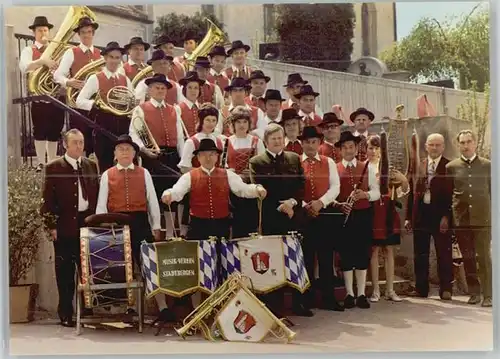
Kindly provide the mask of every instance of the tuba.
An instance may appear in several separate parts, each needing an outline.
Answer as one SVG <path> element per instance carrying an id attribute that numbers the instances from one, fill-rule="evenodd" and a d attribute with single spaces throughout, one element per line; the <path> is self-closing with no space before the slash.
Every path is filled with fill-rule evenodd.
<path id="1" fill-rule="evenodd" d="M 90 62 L 79 70 L 73 77 L 78 80 L 85 82 L 93 74 L 95 74 L 101 70 L 105 63 L 105 59 L 101 57 L 99 60 Z M 66 90 L 66 102 L 69 107 L 76 108 L 76 99 L 80 90 L 72 87 L 68 87 Z"/>
<path id="2" fill-rule="evenodd" d="M 153 70 L 151 65 L 148 65 L 139 72 L 136 75 L 132 80 L 131 83 L 133 88 L 137 88 L 135 87 L 144 79 L 151 77 L 153 74 Z"/>
<path id="3" fill-rule="evenodd" d="M 49 40 L 49 44 L 41 56 L 41 59 L 50 59 L 59 62 L 66 50 L 72 46 L 68 44 L 74 35 L 74 30 L 78 25 L 81 18 L 88 17 L 95 20 L 97 16 L 86 6 L 70 6 L 70 7 L 65 17 L 53 40 Z M 35 95 L 42 95 L 57 96 L 61 86 L 54 82 L 52 71 L 44 65 L 28 74 L 28 78 L 27 85 L 29 92 Z"/>
<path id="4" fill-rule="evenodd" d="M 407 176 L 410 163 L 409 147 L 408 138 L 408 133 L 407 129 L 408 121 L 407 119 L 402 119 L 402 113 L 404 109 L 404 105 L 401 104 L 396 107 L 396 119 L 389 119 L 389 130 L 387 138 L 387 146 L 389 165 L 388 163 L 389 170 L 396 169 L 406 176 Z M 389 184 L 389 188 L 391 192 L 391 198 L 394 199 L 396 188 L 400 186 L 401 184 L 391 180 Z"/>
<path id="5" fill-rule="evenodd" d="M 139 100 L 136 99 L 134 93 L 125 86 L 116 86 L 107 91 L 106 98 L 102 98 L 98 92 L 95 101 L 95 105 L 103 111 L 111 113 L 116 116 L 129 116 L 133 111 L 139 104 Z"/>
<path id="6" fill-rule="evenodd" d="M 289 343 L 295 338 L 296 334 L 292 331 L 279 319 L 249 290 L 240 273 L 233 273 L 226 281 L 192 312 L 184 319 L 182 328 L 176 329 L 177 334 L 184 338 L 190 333 L 200 330 L 206 339 L 212 341 L 217 340 L 220 335 L 225 336 L 218 327 L 216 319 L 219 313 L 224 310 L 233 298 L 242 290 L 273 319 L 275 326 L 268 331 L 273 335 L 279 339 L 286 339 Z M 211 323 L 207 323 L 210 319 L 214 321 Z"/>
<path id="7" fill-rule="evenodd" d="M 209 27 L 205 36 L 196 48 L 189 56 L 185 61 L 184 65 L 186 72 L 192 70 L 197 57 L 202 56 L 207 56 L 211 49 L 216 45 L 220 45 L 224 46 L 228 43 L 228 39 L 222 30 L 217 27 L 210 19 L 206 18 L 204 19 L 209 23 Z"/>
<path id="8" fill-rule="evenodd" d="M 131 119 L 131 125 L 135 130 L 137 135 L 141 140 L 146 148 L 151 151 L 158 153 L 160 153 L 160 149 L 158 145 L 144 119 L 137 116 Z"/>

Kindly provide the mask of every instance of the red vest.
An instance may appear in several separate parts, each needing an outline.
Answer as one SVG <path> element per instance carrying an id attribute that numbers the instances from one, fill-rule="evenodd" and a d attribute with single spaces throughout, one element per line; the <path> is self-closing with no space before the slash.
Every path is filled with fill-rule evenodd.
<path id="1" fill-rule="evenodd" d="M 175 107 L 167 104 L 167 107 L 161 109 L 156 107 L 149 101 L 147 101 L 140 105 L 144 113 L 144 119 L 155 140 L 160 147 L 164 146 L 169 147 L 176 147 L 178 135 L 177 132 L 177 113 Z"/>
<path id="2" fill-rule="evenodd" d="M 250 75 L 253 70 L 251 67 L 247 66 L 246 65 L 246 70 L 241 71 L 238 73 L 234 73 L 234 72 L 231 66 L 224 71 L 226 75 L 230 80 L 235 76 L 241 77 L 247 80 L 250 76 Z"/>
<path id="3" fill-rule="evenodd" d="M 265 102 L 263 98 L 262 97 L 257 99 L 256 97 L 252 97 L 249 96 L 245 97 L 245 103 L 251 106 L 253 106 L 261 109 L 261 110 L 265 112 Z"/>
<path id="4" fill-rule="evenodd" d="M 313 200 L 317 200 L 323 196 L 328 190 L 330 186 L 329 177 L 329 170 L 328 157 L 320 155 L 320 160 L 318 161 L 315 159 L 311 161 L 307 159 L 301 163 L 304 170 L 305 184 L 304 201 L 308 203 Z"/>
<path id="5" fill-rule="evenodd" d="M 192 136 L 191 139 L 192 140 L 194 145 L 194 149 L 196 150 L 199 148 L 200 142 L 195 136 Z M 196 156 L 193 156 L 192 161 L 192 166 L 193 168 L 197 168 L 200 167 L 200 164 Z M 223 144 L 221 139 L 219 138 L 217 138 L 215 142 L 216 142 L 216 146 L 221 150 L 223 150 Z M 219 155 L 219 159 L 216 165 L 218 168 L 220 165 L 220 161 L 221 159 Z"/>
<path id="6" fill-rule="evenodd" d="M 206 82 L 201 86 L 200 91 L 199 102 L 203 104 L 204 103 L 211 103 L 214 105 L 216 104 L 215 97 L 215 85 L 209 82 Z"/>
<path id="7" fill-rule="evenodd" d="M 198 117 L 198 111 L 197 107 L 194 106 L 190 109 L 188 105 L 184 102 L 181 102 L 179 106 L 181 110 L 181 114 L 182 120 L 187 130 L 189 136 L 194 136 L 196 133 L 196 129 L 198 125 L 199 120 Z"/>
<path id="8" fill-rule="evenodd" d="M 40 59 L 41 55 L 42 55 L 46 48 L 45 46 L 40 49 L 39 49 L 34 45 L 32 45 L 32 61 L 36 61 L 36 60 Z"/>
<path id="9" fill-rule="evenodd" d="M 287 100 L 288 101 L 283 101 L 282 104 L 281 109 L 283 110 L 288 109 L 292 106 L 289 105 L 289 101 Z M 297 106 L 294 106 L 298 112 L 299 109 L 299 105 L 295 103 L 293 103 Z"/>
<path id="10" fill-rule="evenodd" d="M 250 105 L 251 111 L 251 126 L 250 131 L 252 131 L 256 129 L 258 120 L 258 108 Z M 231 114 L 229 110 L 229 106 L 223 106 L 221 110 L 223 115 L 224 120 L 225 119 L 229 118 Z M 231 129 L 229 123 L 224 125 L 223 134 L 227 136 L 229 136 L 232 134 Z"/>
<path id="11" fill-rule="evenodd" d="M 229 78 L 224 75 L 222 73 L 218 75 L 213 76 L 215 75 L 209 74 L 207 77 L 207 81 L 218 86 L 222 90 L 220 91 L 224 92 L 224 89 L 229 86 L 230 82 Z"/>
<path id="12" fill-rule="evenodd" d="M 314 115 L 314 119 L 312 120 L 311 121 L 310 117 L 306 117 L 303 122 L 304 124 L 304 126 L 317 126 L 322 122 L 322 118 L 315 113 Z"/>
<path id="13" fill-rule="evenodd" d="M 177 82 L 183 78 L 184 78 L 185 74 L 184 67 L 180 64 L 176 62 L 173 62 L 173 63 L 170 70 L 167 75 L 168 79 Z"/>
<path id="14" fill-rule="evenodd" d="M 92 53 L 84 53 L 82 49 L 78 46 L 72 48 L 74 59 L 72 64 L 70 68 L 70 76 L 72 77 L 83 67 L 91 62 L 99 60 L 101 57 L 101 53 L 99 49 L 95 47 Z"/>
<path id="15" fill-rule="evenodd" d="M 107 94 L 109 90 L 116 86 L 127 86 L 127 81 L 125 76 L 121 74 L 118 74 L 119 78 L 113 77 L 108 79 L 103 71 L 97 73 L 98 84 L 99 88 L 99 94 L 101 98 L 104 102 L 107 102 Z"/>
<path id="16" fill-rule="evenodd" d="M 229 199 L 230 189 L 228 179 L 227 171 L 219 168 L 215 168 L 210 176 L 205 173 L 201 168 L 197 168 L 190 171 L 191 182 L 190 201 L 190 215 L 194 217 L 208 219 L 221 219 L 229 217 Z"/>
<path id="17" fill-rule="evenodd" d="M 345 168 L 342 162 L 337 163 L 337 168 L 340 179 L 340 193 L 337 199 L 338 202 L 346 202 L 348 198 L 354 189 L 354 185 L 358 185 L 357 189 L 360 189 L 364 191 L 368 191 L 368 168 L 366 171 L 362 181 L 360 185 L 359 184 L 362 173 L 366 163 L 361 161 L 357 161 L 356 167 L 351 171 Z M 365 199 L 357 201 L 354 205 L 352 209 L 366 209 L 370 207 L 370 202 Z"/>
<path id="18" fill-rule="evenodd" d="M 399 234 L 401 231 L 401 222 L 400 217 L 397 211 L 393 201 L 390 200 L 390 195 L 382 195 L 380 199 L 374 202 L 373 232 L 373 238 L 376 240 L 385 240 L 391 234 Z M 389 211 L 393 212 L 392 213 L 392 218 L 390 226 L 389 228 L 387 222 Z M 388 232 L 388 227 L 390 230 Z"/>
<path id="19" fill-rule="evenodd" d="M 172 87 L 169 89 L 167 89 L 166 97 L 165 98 L 165 102 L 166 102 L 171 105 L 177 104 L 179 100 L 178 97 L 178 87 L 179 85 L 174 81 L 170 81 L 172 80 L 168 81 L 172 84 Z"/>
<path id="20" fill-rule="evenodd" d="M 250 158 L 251 158 L 257 154 L 257 147 L 259 139 L 257 136 L 253 136 L 250 148 L 243 148 L 235 149 L 228 138 L 227 141 L 229 141 L 228 145 L 227 162 L 228 168 L 234 169 L 236 174 L 240 174 L 244 170 L 248 168 Z"/>
<path id="21" fill-rule="evenodd" d="M 286 151 L 294 152 L 298 154 L 298 155 L 302 155 L 303 153 L 303 149 L 301 143 L 297 140 L 293 142 L 291 141 L 288 142 L 284 149 Z"/>
<path id="22" fill-rule="evenodd" d="M 109 213 L 126 212 L 147 212 L 147 200 L 145 180 L 145 173 L 144 168 L 135 165 L 133 170 L 124 170 L 120 171 L 115 165 L 107 171 L 108 179 L 108 195 L 107 208 Z"/>
<path id="23" fill-rule="evenodd" d="M 340 148 L 335 147 L 325 142 L 323 142 L 320 146 L 318 152 L 321 156 L 322 155 L 329 157 L 333 159 L 335 163 L 339 163 L 342 159 L 341 153 L 340 152 Z"/>
<path id="24" fill-rule="evenodd" d="M 140 68 L 138 64 L 130 65 L 130 63 L 126 62 L 123 66 L 126 76 L 132 81 L 135 76 L 143 69 L 141 68 Z"/>

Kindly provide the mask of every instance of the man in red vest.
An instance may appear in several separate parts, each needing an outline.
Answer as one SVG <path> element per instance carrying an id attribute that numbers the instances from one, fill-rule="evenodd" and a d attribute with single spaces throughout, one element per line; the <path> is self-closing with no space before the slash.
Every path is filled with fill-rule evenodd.
<path id="1" fill-rule="evenodd" d="M 303 230 L 304 238 L 302 245 L 307 272 L 310 280 L 314 281 L 315 255 L 318 259 L 320 288 L 322 292 L 322 308 L 335 311 L 343 311 L 344 309 L 337 301 L 334 295 L 333 257 L 334 247 L 333 235 L 330 230 L 333 220 L 342 217 L 330 215 L 328 208 L 336 199 L 340 191 L 340 182 L 336 164 L 331 158 L 317 154 L 323 135 L 313 126 L 304 127 L 303 133 L 299 138 L 302 142 L 304 152 L 301 157 L 301 161 L 305 176 L 304 197 L 302 206 L 305 210 L 305 221 Z M 306 305 L 310 308 L 314 307 L 315 291 L 311 288 L 307 293 Z"/>
<path id="2" fill-rule="evenodd" d="M 149 170 L 153 176 L 153 181 L 158 200 L 160 200 L 164 189 L 173 186 L 178 178 L 177 167 L 184 145 L 184 129 L 181 117 L 181 111 L 179 107 L 170 105 L 165 102 L 166 89 L 172 86 L 164 74 L 158 74 L 151 78 L 146 79 L 145 83 L 149 89 L 151 99 L 136 107 L 133 113 L 129 131 L 130 136 L 140 149 L 143 161 L 143 166 Z M 174 237 L 174 228 L 171 215 L 164 207 L 164 213 L 166 221 L 167 237 Z M 146 126 L 158 148 L 154 146 L 151 140 L 143 133 Z"/>
<path id="3" fill-rule="evenodd" d="M 320 154 L 331 158 L 337 163 L 342 160 L 340 149 L 334 145 L 339 139 L 340 135 L 341 127 L 344 121 L 338 118 L 336 114 L 332 112 L 329 112 L 324 114 L 322 122 L 317 126 L 321 129 L 324 136 L 323 141 L 319 149 Z"/>
<path id="4" fill-rule="evenodd" d="M 64 111 L 48 102 L 37 101 L 33 101 L 31 105 L 31 115 L 33 123 L 33 133 L 38 164 L 37 171 L 41 171 L 44 165 L 56 158 L 58 142 L 64 123 Z M 53 26 L 45 16 L 37 16 L 29 27 L 33 32 L 35 39 L 33 44 L 24 48 L 21 53 L 19 64 L 20 71 L 24 75 L 41 67 L 45 66 L 52 70 L 57 69 L 57 64 L 51 59 L 41 59 L 42 54 L 48 45 L 49 37 L 49 33 Z"/>
<path id="5" fill-rule="evenodd" d="M 217 85 L 208 81 L 208 77 L 211 67 L 210 62 L 207 57 L 197 57 L 195 64 L 195 70 L 201 80 L 205 81 L 200 90 L 200 97 L 199 102 L 203 104 L 204 103 L 212 103 L 218 110 L 222 107 L 224 103 L 224 99 L 221 88 Z"/>
<path id="6" fill-rule="evenodd" d="M 316 126 L 322 122 L 322 117 L 315 112 L 316 108 L 316 99 L 320 94 L 313 90 L 312 86 L 308 85 L 304 85 L 300 90 L 300 92 L 294 97 L 298 98 L 299 109 L 298 114 L 303 117 L 303 122 L 304 126 Z"/>
<path id="7" fill-rule="evenodd" d="M 229 86 L 230 81 L 224 72 L 225 65 L 227 56 L 228 56 L 223 46 L 214 46 L 208 55 L 209 61 L 210 59 L 211 68 L 207 77 L 208 81 L 218 86 L 221 90 L 228 86 Z"/>
<path id="8" fill-rule="evenodd" d="M 250 75 L 248 82 L 251 87 L 249 96 L 245 97 L 245 102 L 250 105 L 260 108 L 264 112 L 266 111 L 265 106 L 264 94 L 266 93 L 267 85 L 270 81 L 270 77 L 265 75 L 262 70 L 254 70 Z"/>
<path id="9" fill-rule="evenodd" d="M 96 214 L 111 213 L 121 213 L 129 215 L 132 219 L 130 225 L 130 229 L 133 260 L 140 268 L 141 262 L 140 247 L 142 241 L 152 242 L 160 240 L 161 220 L 160 208 L 151 176 L 148 170 L 132 163 L 139 148 L 128 135 L 121 135 L 115 143 L 114 155 L 118 163 L 104 172 L 101 177 L 98 201 L 96 210 Z M 160 311 L 166 310 L 165 296 L 161 294 L 156 297 Z M 132 308 L 129 308 L 128 313 L 132 312 Z"/>
<path id="10" fill-rule="evenodd" d="M 303 151 L 302 144 L 299 138 L 300 133 L 302 129 L 302 119 L 303 117 L 299 115 L 295 109 L 291 108 L 282 111 L 282 117 L 279 123 L 284 128 L 285 138 L 285 146 L 284 150 L 289 151 L 302 155 Z"/>
<path id="11" fill-rule="evenodd" d="M 110 90 L 117 86 L 127 87 L 132 95 L 133 89 L 130 80 L 119 71 L 122 57 L 126 51 L 116 42 L 110 42 L 102 52 L 105 59 L 105 67 L 99 72 L 90 76 L 76 99 L 76 104 L 78 108 L 89 112 L 89 117 L 95 120 L 96 124 L 108 131 L 118 136 L 129 133 L 130 119 L 128 116 L 118 116 L 112 113 L 99 108 L 95 104 L 94 96 L 98 95 L 103 102 L 107 103 L 107 95 Z M 113 147 L 113 141 L 102 134 L 95 132 L 95 152 L 97 156 L 99 165 L 99 169 L 101 173 L 114 165 Z"/>
<path id="12" fill-rule="evenodd" d="M 146 67 L 145 60 L 145 52 L 149 50 L 150 44 L 146 42 L 140 37 L 132 37 L 129 43 L 124 46 L 124 48 L 128 54 L 128 61 L 123 64 L 123 70 L 126 76 L 132 81 L 135 76 L 143 69 Z"/>
<path id="13" fill-rule="evenodd" d="M 168 79 L 178 82 L 185 76 L 184 66 L 176 60 L 174 58 L 174 52 L 175 46 L 174 41 L 164 34 L 158 37 L 155 43 L 154 50 L 162 50 L 167 56 L 172 57 L 173 63 L 172 61 L 172 66 L 170 70 L 167 75 Z"/>
<path id="14" fill-rule="evenodd" d="M 370 262 L 372 241 L 372 227 L 373 214 L 371 202 L 380 199 L 380 188 L 373 168 L 366 162 L 359 161 L 355 158 L 361 138 L 354 136 L 349 130 L 341 133 L 339 141 L 334 146 L 340 148 L 343 160 L 337 164 L 338 173 L 340 178 L 340 193 L 335 204 L 336 209 L 345 215 L 344 223 L 340 236 L 339 250 L 341 258 L 341 268 L 343 272 L 347 295 L 344 301 L 344 307 L 348 309 L 355 307 L 364 308 L 371 308 L 365 294 L 367 270 Z M 357 289 L 357 298 L 355 299 L 353 288 L 354 272 L 356 277 Z"/>
<path id="15" fill-rule="evenodd" d="M 351 114 L 350 117 L 351 122 L 355 124 L 354 125 L 355 130 L 354 135 L 360 137 L 361 141 L 358 147 L 358 153 L 357 158 L 361 161 L 366 161 L 367 157 L 366 153 L 367 149 L 367 138 L 373 134 L 368 131 L 371 122 L 374 120 L 375 116 L 372 112 L 364 108 L 359 108 Z"/>
<path id="16" fill-rule="evenodd" d="M 264 109 L 265 115 L 265 120 L 268 124 L 271 123 L 280 123 L 281 119 L 281 106 L 285 99 L 283 99 L 279 90 L 273 89 L 268 89 L 265 94 L 264 98 L 265 110 Z"/>
<path id="17" fill-rule="evenodd" d="M 245 44 L 241 40 L 237 40 L 232 42 L 230 49 L 228 49 L 227 54 L 231 57 L 232 63 L 231 67 L 227 68 L 225 71 L 226 76 L 232 81 L 234 78 L 239 77 L 243 78 L 246 80 L 248 79 L 253 69 L 246 64 L 248 52 L 250 51 L 250 46 Z"/>
<path id="18" fill-rule="evenodd" d="M 101 51 L 93 45 L 95 31 L 99 28 L 99 24 L 92 21 L 92 19 L 85 17 L 80 20 L 74 32 L 78 34 L 80 41 L 80 45 L 68 49 L 64 54 L 57 69 L 54 74 L 54 80 L 65 88 L 70 87 L 78 89 L 82 89 L 85 83 L 83 80 L 78 80 L 74 78 L 79 70 L 91 62 L 101 59 Z M 87 156 L 94 152 L 93 129 L 85 124 L 78 118 L 70 115 L 70 127 L 79 129 L 84 134 L 85 140 L 85 151 Z M 89 117 L 88 111 L 83 109 L 77 110 L 85 116 Z"/>
<path id="19" fill-rule="evenodd" d="M 197 156 L 200 166 L 183 175 L 175 185 L 163 193 L 162 201 L 169 206 L 172 202 L 180 202 L 186 194 L 190 192 L 190 213 L 191 219 L 187 236 L 187 240 L 206 240 L 211 236 L 228 239 L 230 234 L 230 208 L 229 200 L 231 192 L 241 198 L 265 198 L 267 193 L 263 186 L 244 183 L 239 175 L 231 171 L 215 166 L 222 151 L 218 148 L 213 140 L 207 138 L 201 140 L 198 149 L 192 153 Z"/>

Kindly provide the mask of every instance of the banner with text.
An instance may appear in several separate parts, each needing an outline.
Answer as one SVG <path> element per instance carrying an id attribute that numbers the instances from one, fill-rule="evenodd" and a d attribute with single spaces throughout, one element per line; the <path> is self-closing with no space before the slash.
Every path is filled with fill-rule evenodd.
<path id="1" fill-rule="evenodd" d="M 163 293 L 177 297 L 181 297 L 196 291 L 200 290 L 207 293 L 212 293 L 216 288 L 218 284 L 216 247 L 214 242 L 206 241 L 170 241 L 172 242 L 143 243 L 141 247 L 143 277 L 146 282 L 146 295 L 149 298 L 159 293 Z"/>

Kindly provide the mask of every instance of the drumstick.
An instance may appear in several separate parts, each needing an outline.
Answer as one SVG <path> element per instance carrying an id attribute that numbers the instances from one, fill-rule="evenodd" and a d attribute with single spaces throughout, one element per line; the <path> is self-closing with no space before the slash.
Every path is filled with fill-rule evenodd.
<path id="1" fill-rule="evenodd" d="M 263 201 L 260 197 L 258 200 L 258 209 L 259 217 L 258 222 L 259 220 L 258 229 L 258 234 L 259 236 L 262 235 L 262 203 Z"/>
<path id="2" fill-rule="evenodd" d="M 171 209 L 171 204 L 168 204 L 169 211 L 172 224 L 173 228 L 173 232 L 175 237 L 178 238 L 177 232 L 176 229 L 175 222 L 172 210 Z M 168 238 L 167 239 L 168 241 Z"/>

